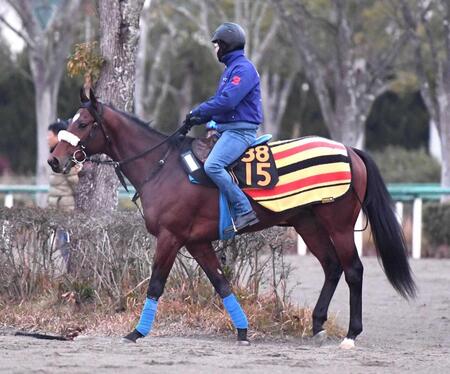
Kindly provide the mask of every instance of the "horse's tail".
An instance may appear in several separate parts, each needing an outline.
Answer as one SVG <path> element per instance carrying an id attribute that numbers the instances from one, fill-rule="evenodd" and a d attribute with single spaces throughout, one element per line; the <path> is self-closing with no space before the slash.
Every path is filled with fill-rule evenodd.
<path id="1" fill-rule="evenodd" d="M 407 256 L 407 249 L 401 225 L 399 223 L 395 214 L 394 205 L 389 193 L 376 164 L 368 154 L 360 150 L 352 148 L 363 161 L 366 167 L 367 173 L 367 189 L 364 204 L 365 211 L 370 223 L 378 258 L 381 258 L 382 267 L 391 285 L 405 298 L 414 298 L 416 295 L 416 287 L 408 261 Z"/>

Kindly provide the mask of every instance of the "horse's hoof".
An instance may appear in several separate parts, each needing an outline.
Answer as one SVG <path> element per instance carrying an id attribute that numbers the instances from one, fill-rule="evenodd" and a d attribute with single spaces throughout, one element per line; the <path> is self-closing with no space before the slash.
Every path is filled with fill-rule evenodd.
<path id="1" fill-rule="evenodd" d="M 122 338 L 122 342 L 125 343 L 136 343 L 137 340 L 144 337 L 140 332 L 135 329 L 133 331 L 124 337 Z"/>
<path id="2" fill-rule="evenodd" d="M 339 347 L 342 349 L 349 350 L 355 348 L 355 343 L 354 339 L 345 338 L 341 343 Z"/>
<path id="3" fill-rule="evenodd" d="M 248 340 L 238 340 L 236 343 L 236 345 L 241 346 L 250 346 L 250 341 Z"/>
<path id="4" fill-rule="evenodd" d="M 313 338 L 313 343 L 318 346 L 320 346 L 326 341 L 328 337 L 326 332 L 325 330 L 321 330 L 321 331 L 314 335 Z"/>
<path id="5" fill-rule="evenodd" d="M 136 340 L 133 340 L 126 337 L 122 337 L 121 339 L 121 343 L 128 344 L 136 343 Z"/>

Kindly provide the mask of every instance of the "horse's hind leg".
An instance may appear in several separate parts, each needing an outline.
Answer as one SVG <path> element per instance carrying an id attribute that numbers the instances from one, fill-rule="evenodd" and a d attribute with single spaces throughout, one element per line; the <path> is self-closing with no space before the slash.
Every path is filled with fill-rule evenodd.
<path id="1" fill-rule="evenodd" d="M 318 206 L 314 211 L 317 218 L 323 225 L 332 241 L 338 258 L 344 272 L 350 295 L 350 314 L 349 327 L 346 339 L 341 344 L 341 348 L 350 348 L 354 347 L 354 340 L 362 331 L 362 294 L 363 266 L 358 254 L 354 240 L 354 227 L 359 211 L 353 195 L 349 195 L 346 199 L 341 200 L 333 206 Z M 338 220 L 336 217 L 336 211 L 340 214 Z"/>
<path id="2" fill-rule="evenodd" d="M 335 248 L 343 269 L 350 294 L 350 314 L 349 327 L 346 339 L 341 343 L 341 347 L 346 349 L 354 347 L 354 340 L 363 331 L 362 320 L 362 293 L 363 271 L 363 266 L 358 254 L 354 240 L 354 233 L 352 227 L 343 233 L 339 232 L 333 233 L 331 235 Z"/>
<path id="3" fill-rule="evenodd" d="M 342 273 L 342 268 L 336 254 L 333 244 L 330 239 L 328 234 L 321 224 L 317 220 L 310 210 L 305 210 L 303 213 L 295 217 L 291 222 L 296 231 L 300 234 L 311 252 L 319 261 L 323 269 L 325 277 L 324 283 L 317 302 L 313 312 L 313 334 L 317 339 L 322 339 L 326 336 L 323 330 L 323 325 L 327 319 L 329 305 L 336 289 Z"/>
<path id="4" fill-rule="evenodd" d="M 234 326 L 237 330 L 237 339 L 239 344 L 244 345 L 248 345 L 247 333 L 248 325 L 248 320 L 239 303 L 232 292 L 230 284 L 223 274 L 221 266 L 210 242 L 185 245 L 186 248 L 205 272 L 208 278 L 223 301 L 224 306 L 230 316 Z"/>

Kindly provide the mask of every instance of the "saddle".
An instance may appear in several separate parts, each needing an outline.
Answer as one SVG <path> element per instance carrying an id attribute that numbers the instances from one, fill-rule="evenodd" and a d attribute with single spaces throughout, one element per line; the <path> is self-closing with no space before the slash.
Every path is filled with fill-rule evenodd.
<path id="1" fill-rule="evenodd" d="M 193 140 L 191 147 L 193 153 L 197 158 L 200 162 L 204 164 L 208 156 L 218 139 L 218 135 L 214 134 L 213 135 L 208 137 L 202 138 L 197 138 Z"/>
<path id="2" fill-rule="evenodd" d="M 267 143 L 271 136 L 266 135 L 257 139 L 235 163 L 228 168 L 230 174 L 250 199 L 267 209 L 274 212 L 281 212 L 307 205 L 330 203 L 343 196 L 349 191 L 352 181 L 350 158 L 346 148 L 343 144 L 324 138 L 313 136 Z M 214 139 L 195 139 L 185 150 L 181 155 L 185 169 L 192 183 L 216 187 L 204 172 L 202 160 L 206 159 L 215 141 Z"/>
<path id="3" fill-rule="evenodd" d="M 228 167 L 227 170 L 235 182 L 242 188 L 254 188 L 267 189 L 272 188 L 278 183 L 278 174 L 276 168 L 275 161 L 270 148 L 267 143 L 272 137 L 272 135 L 266 134 L 256 139 L 240 158 Z M 186 171 L 190 176 L 192 181 L 206 186 L 215 187 L 215 185 L 206 174 L 203 169 L 203 165 L 218 139 L 217 135 L 213 135 L 205 138 L 197 138 L 192 141 L 190 149 L 181 154 L 183 165 Z"/>

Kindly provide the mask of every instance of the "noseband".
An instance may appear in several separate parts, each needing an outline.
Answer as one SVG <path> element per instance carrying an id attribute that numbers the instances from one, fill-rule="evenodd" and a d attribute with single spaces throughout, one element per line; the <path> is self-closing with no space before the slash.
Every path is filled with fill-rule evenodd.
<path id="1" fill-rule="evenodd" d="M 74 162 L 77 166 L 81 169 L 85 161 L 89 159 L 86 154 L 85 150 L 89 143 L 94 137 L 97 129 L 100 127 L 109 148 L 111 142 L 110 138 L 106 132 L 103 126 L 102 121 L 103 105 L 100 103 L 98 103 L 99 107 L 99 112 L 94 108 L 90 101 L 82 103 L 82 107 L 88 110 L 91 115 L 94 119 L 91 129 L 89 133 L 86 138 L 82 140 L 77 136 L 69 131 L 63 130 L 58 133 L 58 141 L 65 141 L 75 147 L 79 147 L 80 148 L 75 150 L 70 161 Z M 81 155 L 81 161 L 77 156 Z"/>
<path id="2" fill-rule="evenodd" d="M 85 152 L 85 146 L 82 142 L 80 138 L 74 134 L 66 130 L 62 130 L 58 132 L 58 142 L 65 141 L 75 147 L 79 146 L 80 148 L 75 150 L 72 157 L 68 160 L 74 163 L 81 169 L 84 163 L 87 159 L 87 156 Z M 82 159 L 80 160 L 77 158 L 78 154 L 81 154 Z"/>

